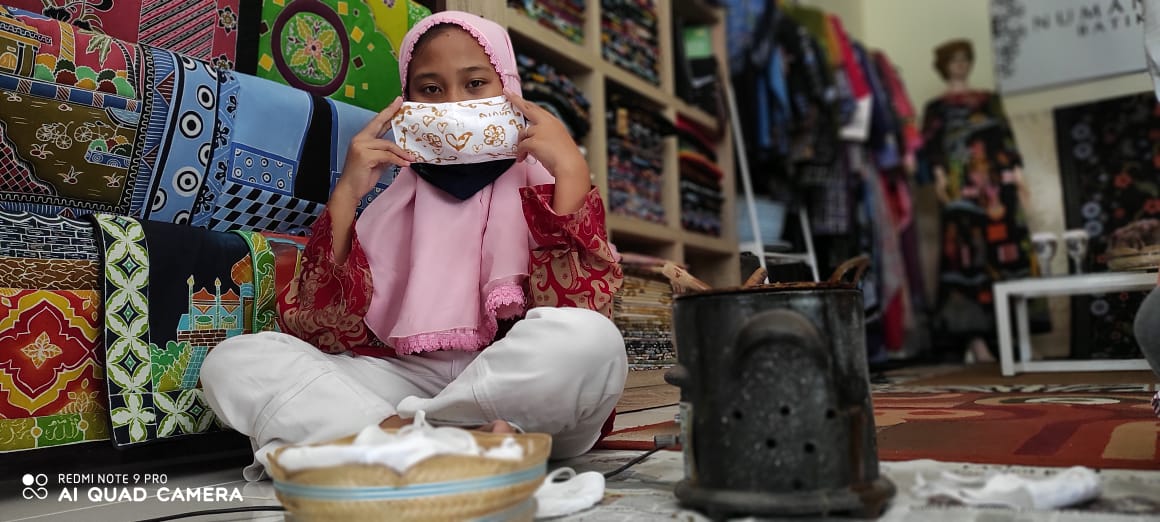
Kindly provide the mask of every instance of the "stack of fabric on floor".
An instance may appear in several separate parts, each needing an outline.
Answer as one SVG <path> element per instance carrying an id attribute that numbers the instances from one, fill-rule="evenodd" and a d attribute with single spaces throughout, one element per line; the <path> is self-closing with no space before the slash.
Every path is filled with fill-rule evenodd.
<path id="1" fill-rule="evenodd" d="M 672 317 L 672 289 L 666 278 L 653 270 L 664 264 L 666 260 L 624 252 L 622 260 L 624 271 L 624 285 L 614 299 L 613 318 L 624 338 L 630 370 L 649 370 L 669 368 L 676 363 L 676 351 L 671 337 Z"/>
<path id="2" fill-rule="evenodd" d="M 612 212 L 658 223 L 665 223 L 662 186 L 663 158 L 663 136 L 671 133 L 671 124 L 644 109 L 630 105 L 630 97 L 613 94 L 609 99 L 606 115 L 610 131 L 608 139 L 608 166 L 609 204 Z"/>
<path id="3" fill-rule="evenodd" d="M 550 64 L 537 61 L 525 55 L 519 54 L 517 58 L 519 74 L 522 80 L 523 96 L 548 110 L 563 122 L 574 139 L 579 142 L 586 136 L 590 128 L 589 117 L 589 100 L 568 75 L 561 74 Z"/>
<path id="4" fill-rule="evenodd" d="M 654 0 L 602 0 L 601 14 L 602 40 L 602 52 L 604 59 L 628 70 L 654 84 L 660 84 L 658 67 L 659 51 L 657 34 L 658 24 Z"/>
<path id="5" fill-rule="evenodd" d="M 716 236 L 720 236 L 721 230 L 723 197 L 721 185 L 723 174 L 716 162 L 716 154 L 712 147 L 711 141 L 700 128 L 686 119 L 678 118 L 677 125 L 680 167 L 681 219 L 683 229 Z"/>
<path id="6" fill-rule="evenodd" d="M 578 44 L 583 42 L 583 31 L 585 16 L 586 0 L 508 0 L 508 5 L 514 8 L 535 20 L 541 25 L 555 31 Z"/>

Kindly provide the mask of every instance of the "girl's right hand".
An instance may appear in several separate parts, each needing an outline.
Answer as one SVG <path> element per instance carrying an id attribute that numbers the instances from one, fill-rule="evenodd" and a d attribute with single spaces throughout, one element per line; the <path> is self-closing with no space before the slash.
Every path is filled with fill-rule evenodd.
<path id="1" fill-rule="evenodd" d="M 371 120 L 352 140 L 347 153 L 343 170 L 334 190 L 335 194 L 358 201 L 370 193 L 379 180 L 385 168 L 391 165 L 408 167 L 415 158 L 392 141 L 380 138 L 390 127 L 391 121 L 404 102 L 401 95 Z"/>

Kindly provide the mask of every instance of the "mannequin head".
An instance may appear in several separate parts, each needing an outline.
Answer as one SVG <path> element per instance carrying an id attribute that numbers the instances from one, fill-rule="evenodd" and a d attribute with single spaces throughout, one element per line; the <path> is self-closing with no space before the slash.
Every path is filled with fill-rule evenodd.
<path id="1" fill-rule="evenodd" d="M 945 82 L 964 83 L 970 74 L 974 59 L 973 47 L 970 41 L 963 39 L 957 39 L 943 43 L 934 50 L 935 60 L 933 65 Z"/>

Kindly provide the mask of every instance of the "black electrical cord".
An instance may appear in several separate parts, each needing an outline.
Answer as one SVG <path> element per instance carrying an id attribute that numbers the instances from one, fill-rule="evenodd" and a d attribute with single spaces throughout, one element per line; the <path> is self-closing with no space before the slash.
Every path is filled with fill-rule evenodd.
<path id="1" fill-rule="evenodd" d="M 605 480 L 611 478 L 623 472 L 639 463 L 657 452 L 675 445 L 679 443 L 679 437 L 675 437 L 664 440 L 659 436 L 654 438 L 654 448 L 634 458 L 618 468 L 608 472 L 604 473 Z"/>
<path id="2" fill-rule="evenodd" d="M 214 515 L 247 512 L 275 511 L 280 512 L 286 509 L 281 506 L 247 506 L 245 507 L 229 508 L 194 511 L 141 520 L 137 522 L 163 522 L 185 518 Z"/>

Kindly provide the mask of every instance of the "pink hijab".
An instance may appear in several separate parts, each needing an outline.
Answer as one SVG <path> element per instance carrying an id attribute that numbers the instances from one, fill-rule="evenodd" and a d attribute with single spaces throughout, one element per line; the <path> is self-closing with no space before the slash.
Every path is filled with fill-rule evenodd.
<path id="1" fill-rule="evenodd" d="M 422 180 L 411 168 L 404 168 L 390 186 L 362 214 L 355 225 L 358 238 L 368 258 L 374 290 L 365 321 L 372 332 L 401 355 L 440 350 L 477 350 L 490 345 L 497 331 L 497 320 L 521 316 L 526 310 L 525 282 L 528 275 L 530 242 L 519 189 L 525 186 L 552 183 L 552 178 L 539 163 L 517 162 L 486 189 L 461 202 Z M 497 24 L 468 13 L 447 10 L 423 19 L 404 36 L 399 62 L 404 96 L 406 90 L 407 70 L 418 38 L 437 24 L 454 24 L 471 33 L 484 49 L 507 90 L 521 93 L 514 50 L 506 31 Z"/>

